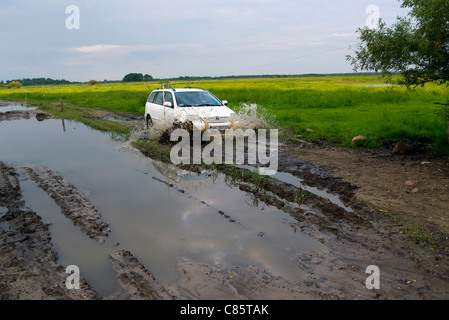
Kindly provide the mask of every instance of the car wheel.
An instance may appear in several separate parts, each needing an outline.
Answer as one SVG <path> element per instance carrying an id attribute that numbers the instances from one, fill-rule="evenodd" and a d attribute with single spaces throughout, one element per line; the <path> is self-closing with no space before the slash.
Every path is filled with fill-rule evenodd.
<path id="1" fill-rule="evenodd" d="M 148 114 L 146 118 L 146 128 L 148 129 L 153 126 L 153 122 L 150 115 Z"/>

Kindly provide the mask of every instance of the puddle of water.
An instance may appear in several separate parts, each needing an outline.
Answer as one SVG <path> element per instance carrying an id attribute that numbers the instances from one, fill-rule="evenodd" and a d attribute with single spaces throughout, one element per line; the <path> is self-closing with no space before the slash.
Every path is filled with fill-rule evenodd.
<path id="1" fill-rule="evenodd" d="M 3 113 L 11 111 L 20 111 L 33 110 L 38 108 L 36 107 L 31 107 L 24 105 L 15 103 L 7 104 L 0 103 L 0 113 Z"/>
<path id="2" fill-rule="evenodd" d="M 302 182 L 305 181 L 289 173 L 283 172 L 277 172 L 273 177 L 279 180 L 293 185 L 296 187 L 301 188 L 314 194 L 324 199 L 328 200 L 332 203 L 344 209 L 348 212 L 353 212 L 352 208 L 345 206 L 338 196 L 330 193 L 325 190 L 321 190 L 317 188 L 306 185 Z"/>
<path id="3" fill-rule="evenodd" d="M 188 187 L 186 192 L 189 201 L 185 201 L 185 195 L 177 191 L 173 192 L 167 189 L 168 194 L 174 207 L 184 206 L 184 210 L 179 213 L 182 224 L 178 232 L 183 240 L 183 247 L 201 261 L 207 258 L 208 262 L 214 264 L 255 264 L 262 268 L 270 270 L 276 274 L 287 275 L 292 280 L 299 275 L 288 263 L 288 257 L 296 250 L 314 250 L 318 247 L 314 241 L 302 234 L 298 233 L 291 227 L 296 221 L 288 215 L 272 207 L 268 207 L 261 203 L 255 203 L 251 196 L 245 194 L 237 188 L 231 188 L 225 185 L 223 174 L 216 177 L 209 177 L 192 183 L 191 181 L 175 183 L 176 187 Z M 168 180 L 171 184 L 175 180 Z"/>
<path id="4" fill-rule="evenodd" d="M 312 193 L 324 199 L 328 200 L 332 203 L 344 209 L 348 212 L 353 212 L 353 209 L 343 204 L 338 195 L 332 194 L 325 190 L 317 189 L 319 188 L 309 186 L 304 184 L 304 180 L 293 175 L 289 173 L 285 172 L 278 171 L 272 177 L 278 180 L 292 185 L 298 188 L 302 188 L 302 189 Z M 252 166 L 244 165 L 238 166 L 243 168 L 257 172 L 258 169 Z"/>
<path id="5" fill-rule="evenodd" d="M 223 266 L 254 265 L 293 281 L 305 276 L 289 261 L 292 255 L 302 252 L 316 252 L 323 249 L 322 244 L 291 227 L 297 221 L 282 211 L 253 201 L 250 195 L 226 185 L 223 176 L 196 176 L 186 172 L 179 172 L 176 167 L 168 166 L 144 157 L 140 153 L 124 148 L 122 143 L 110 139 L 109 135 L 92 130 L 79 123 L 49 119 L 45 121 L 19 120 L 0 123 L 0 159 L 6 162 L 39 164 L 59 173 L 71 183 L 80 189 L 89 191 L 89 199 L 109 225 L 112 231 L 107 241 L 101 245 L 89 238 L 70 223 L 47 195 L 29 181 L 22 181 L 27 205 L 53 224 L 51 229 L 53 242 L 63 265 L 79 265 L 82 274 L 100 294 L 108 294 L 116 287 L 107 254 L 120 249 L 128 249 L 162 283 L 176 282 L 179 277 L 175 264 L 178 257 L 185 257 L 214 265 L 219 264 Z M 161 182 L 174 183 L 174 188 Z"/>

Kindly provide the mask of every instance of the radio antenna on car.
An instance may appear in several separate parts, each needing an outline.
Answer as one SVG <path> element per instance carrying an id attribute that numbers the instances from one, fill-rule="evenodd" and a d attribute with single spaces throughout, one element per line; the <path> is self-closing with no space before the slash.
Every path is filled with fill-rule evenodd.
<path id="1" fill-rule="evenodd" d="M 162 104 L 164 112 L 164 121 L 166 121 L 165 110 L 165 90 L 164 83 L 162 83 L 162 92 L 163 104 Z"/>

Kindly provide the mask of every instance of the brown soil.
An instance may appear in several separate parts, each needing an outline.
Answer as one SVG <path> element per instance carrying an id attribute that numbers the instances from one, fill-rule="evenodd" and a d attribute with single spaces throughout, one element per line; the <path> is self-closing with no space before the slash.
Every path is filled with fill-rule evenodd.
<path id="1" fill-rule="evenodd" d="M 335 147 L 319 146 L 304 142 L 299 144 L 289 144 L 285 145 L 283 152 L 288 157 L 310 161 L 332 171 L 332 175 L 341 178 L 343 182 L 348 183 L 356 187 L 354 191 L 354 201 L 365 204 L 373 213 L 390 218 L 392 223 L 397 226 L 422 228 L 439 240 L 441 246 L 448 246 L 447 238 L 449 234 L 449 157 L 436 157 L 429 155 L 394 155 L 388 150 L 368 151 Z M 338 193 L 339 189 L 333 190 Z"/>

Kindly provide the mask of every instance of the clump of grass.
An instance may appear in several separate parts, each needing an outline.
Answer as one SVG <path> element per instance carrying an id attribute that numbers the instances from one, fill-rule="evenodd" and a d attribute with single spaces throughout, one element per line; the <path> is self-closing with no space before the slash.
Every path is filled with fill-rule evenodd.
<path id="1" fill-rule="evenodd" d="M 403 227 L 401 231 L 406 239 L 410 240 L 417 244 L 422 243 L 424 243 L 429 244 L 434 246 L 438 246 L 439 242 L 425 227 L 412 225 L 413 224 L 410 224 L 405 227 Z"/>
<path id="2" fill-rule="evenodd" d="M 300 189 L 295 189 L 293 192 L 293 201 L 299 205 L 301 205 L 305 203 L 305 194 L 302 189 L 303 188 L 298 188 Z"/>

